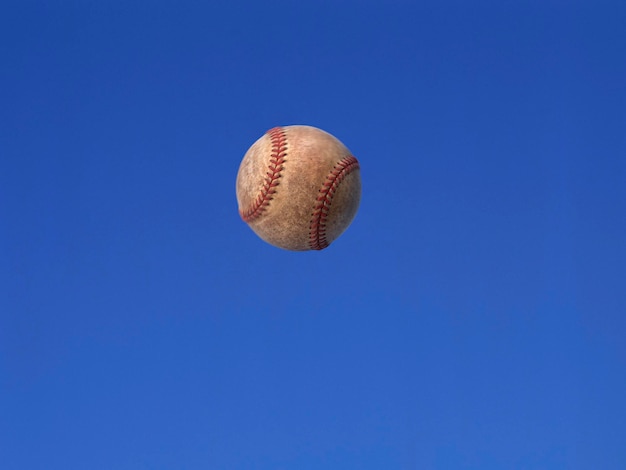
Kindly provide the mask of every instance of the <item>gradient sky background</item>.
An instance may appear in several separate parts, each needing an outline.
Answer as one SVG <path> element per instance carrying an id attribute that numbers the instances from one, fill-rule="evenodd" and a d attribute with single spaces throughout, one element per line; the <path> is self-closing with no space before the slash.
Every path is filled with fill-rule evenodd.
<path id="1" fill-rule="evenodd" d="M 279 469 L 625 469 L 626 462 L 626 2 L 597 1 L 369 2 L 355 1 L 268 2 L 34 1 L 3 1 L 0 10 L 0 468 L 8 470 Z M 238 165 L 247 148 L 270 127 L 303 123 L 323 128 L 341 139 L 360 160 L 364 194 L 356 220 L 342 237 L 322 252 L 292 253 L 265 245 L 238 217 L 234 186 Z"/>

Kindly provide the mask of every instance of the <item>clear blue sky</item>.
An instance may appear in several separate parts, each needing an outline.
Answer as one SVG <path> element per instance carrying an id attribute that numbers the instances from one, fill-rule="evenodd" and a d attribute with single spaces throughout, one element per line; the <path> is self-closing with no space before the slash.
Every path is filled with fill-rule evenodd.
<path id="1" fill-rule="evenodd" d="M 359 1 L 261 2 L 43 1 L 3 1 L 0 7 L 0 466 L 3 470 L 274 469 L 626 469 L 626 3 L 622 1 L 363 2 Z M 360 161 L 364 195 L 355 221 L 339 240 L 321 252 L 293 253 L 267 246 L 238 218 L 234 179 L 243 153 L 267 128 L 306 123 L 327 130 L 343 141 Z"/>

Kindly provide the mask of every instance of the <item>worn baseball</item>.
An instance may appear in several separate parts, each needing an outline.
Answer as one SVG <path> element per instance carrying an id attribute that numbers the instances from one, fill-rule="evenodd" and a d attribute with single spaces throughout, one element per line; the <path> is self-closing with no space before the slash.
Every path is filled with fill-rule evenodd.
<path id="1" fill-rule="evenodd" d="M 237 175 L 236 192 L 240 216 L 260 238 L 273 245 L 287 250 L 300 251 L 324 249 L 345 231 L 355 216 L 360 202 L 361 188 L 359 162 L 338 139 L 323 130 L 311 126 L 295 125 L 275 128 L 268 131 L 251 146 L 244 156 Z"/>

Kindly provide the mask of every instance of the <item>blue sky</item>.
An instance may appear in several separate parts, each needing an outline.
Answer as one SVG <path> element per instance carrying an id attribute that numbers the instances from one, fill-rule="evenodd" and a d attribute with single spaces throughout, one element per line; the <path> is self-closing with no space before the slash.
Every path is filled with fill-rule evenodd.
<path id="1" fill-rule="evenodd" d="M 71 2 L 3 1 L 0 11 L 0 467 L 8 470 L 93 469 L 626 469 L 626 184 L 626 4 L 617 1 L 439 2 L 152 2 Z M 236 170 L 247 148 L 270 127 L 293 124 L 313 124 L 339 137 L 361 161 L 362 204 L 352 226 L 325 251 L 293 254 L 264 244 L 238 217 L 235 195 Z"/>

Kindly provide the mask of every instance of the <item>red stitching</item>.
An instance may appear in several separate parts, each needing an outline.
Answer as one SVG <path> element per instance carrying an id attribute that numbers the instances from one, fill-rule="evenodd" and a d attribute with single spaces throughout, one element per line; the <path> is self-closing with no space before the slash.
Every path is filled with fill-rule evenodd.
<path id="1" fill-rule="evenodd" d="M 276 127 L 269 130 L 266 134 L 270 137 L 272 145 L 267 175 L 262 188 L 254 203 L 245 211 L 240 212 L 241 218 L 246 222 L 250 222 L 260 216 L 266 209 L 276 192 L 275 188 L 279 185 L 279 181 L 287 153 L 286 136 L 285 130 L 281 127 Z"/>
<path id="2" fill-rule="evenodd" d="M 348 156 L 339 161 L 330 173 L 320 189 L 312 215 L 310 224 L 309 241 L 310 248 L 314 250 L 320 250 L 326 248 L 329 244 L 326 237 L 326 225 L 332 199 L 339 185 L 346 175 L 359 168 L 358 160 L 353 156 Z"/>

